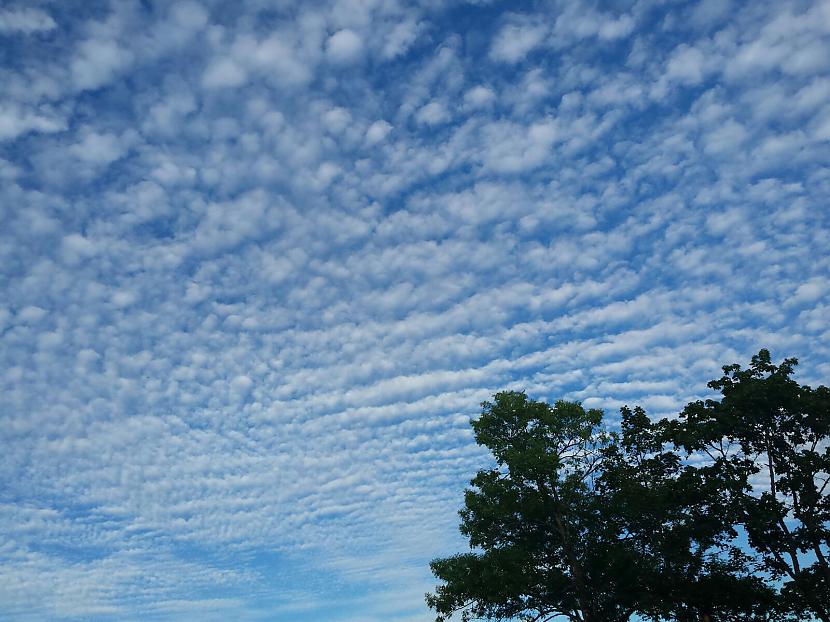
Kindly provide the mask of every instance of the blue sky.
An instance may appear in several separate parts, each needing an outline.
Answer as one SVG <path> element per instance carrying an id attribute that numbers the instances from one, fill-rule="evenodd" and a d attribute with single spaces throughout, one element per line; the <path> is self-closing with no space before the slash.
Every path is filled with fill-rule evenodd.
<path id="1" fill-rule="evenodd" d="M 0 618 L 14 620 L 427 621 L 428 559 L 462 550 L 456 514 L 465 484 L 487 458 L 473 443 L 468 423 L 481 401 L 499 389 L 522 388 L 538 399 L 568 398 L 604 408 L 612 422 L 621 403 L 639 403 L 655 415 L 670 414 L 703 392 L 722 364 L 746 360 L 761 347 L 800 358 L 799 381 L 817 384 L 830 378 L 830 2 L 774 1 L 505 2 L 448 0 L 10 2 L 0 9 Z"/>

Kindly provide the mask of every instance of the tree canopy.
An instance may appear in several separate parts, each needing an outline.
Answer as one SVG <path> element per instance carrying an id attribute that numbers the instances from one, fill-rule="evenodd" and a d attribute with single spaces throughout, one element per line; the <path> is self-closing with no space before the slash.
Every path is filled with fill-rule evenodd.
<path id="1" fill-rule="evenodd" d="M 677 418 L 653 422 L 641 408 L 622 408 L 619 429 L 607 431 L 601 411 L 563 400 L 550 404 L 530 399 L 522 392 L 501 392 L 482 404 L 482 415 L 472 423 L 477 442 L 492 451 L 494 467 L 477 472 L 465 494 L 459 530 L 469 539 L 470 552 L 432 561 L 431 568 L 440 583 L 426 600 L 441 622 L 458 613 L 463 621 L 475 619 L 540 621 L 566 619 L 573 622 L 624 621 L 631 619 L 698 621 L 803 620 L 811 616 L 828 622 L 830 519 L 828 500 L 830 390 L 799 385 L 792 378 L 794 358 L 775 367 L 763 349 L 746 371 L 735 365 L 724 367 L 724 377 L 709 384 L 722 398 L 690 403 Z M 738 546 L 744 534 L 749 545 Z"/>
<path id="2" fill-rule="evenodd" d="M 782 603 L 801 615 L 811 614 L 824 622 L 830 622 L 830 451 L 830 392 L 824 385 L 814 389 L 791 379 L 797 359 L 787 359 L 779 366 L 773 365 L 768 350 L 762 350 L 752 360 L 749 368 L 743 369 L 738 365 L 726 366 L 722 377 L 709 383 L 709 387 L 721 393 L 722 399 L 692 402 L 684 409 L 677 421 L 667 423 L 669 440 L 689 454 L 703 454 L 709 461 L 694 469 L 709 485 L 722 490 L 733 512 L 732 519 L 744 529 L 763 569 L 774 579 L 784 581 L 780 594 Z"/>

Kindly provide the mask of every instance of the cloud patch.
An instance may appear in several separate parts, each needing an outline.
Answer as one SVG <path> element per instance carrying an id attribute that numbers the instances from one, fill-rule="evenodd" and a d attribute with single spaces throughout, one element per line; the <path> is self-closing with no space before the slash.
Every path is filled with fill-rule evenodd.
<path id="1" fill-rule="evenodd" d="M 19 8 L 0 11 L 0 32 L 5 33 L 19 33 L 28 34 L 49 32 L 58 26 L 53 18 L 47 13 L 41 10 L 34 8 Z"/>

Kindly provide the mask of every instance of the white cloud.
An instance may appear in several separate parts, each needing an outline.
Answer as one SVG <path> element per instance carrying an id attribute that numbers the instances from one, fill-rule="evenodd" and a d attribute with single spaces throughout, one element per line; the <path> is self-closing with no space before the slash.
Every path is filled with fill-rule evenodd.
<path id="1" fill-rule="evenodd" d="M 298 43 L 293 41 L 287 34 L 279 34 L 271 36 L 258 43 L 248 38 L 244 38 L 234 43 L 234 53 L 242 62 L 255 68 L 267 79 L 272 80 L 280 85 L 293 86 L 302 85 L 311 80 L 316 60 L 315 55 L 302 49 L 303 44 L 314 45 L 314 32 L 298 34 L 301 36 L 306 35 L 307 40 Z"/>
<path id="2" fill-rule="evenodd" d="M 423 29 L 424 24 L 413 19 L 409 19 L 398 23 L 385 36 L 382 49 L 382 57 L 386 59 L 393 59 L 405 55 L 416 40 L 418 36 Z"/>
<path id="3" fill-rule="evenodd" d="M 336 64 L 349 64 L 354 62 L 361 57 L 363 49 L 363 42 L 360 36 L 352 30 L 348 29 L 342 29 L 331 35 L 326 42 L 326 53 L 330 61 Z"/>
<path id="4" fill-rule="evenodd" d="M 676 80 L 685 84 L 695 85 L 700 83 L 703 79 L 705 74 L 705 58 L 702 52 L 696 48 L 681 44 L 673 53 L 667 64 L 666 73 L 666 77 L 672 80 Z"/>
<path id="5" fill-rule="evenodd" d="M 206 68 L 202 78 L 203 85 L 209 88 L 237 88 L 255 77 L 262 79 L 269 83 L 285 87 L 299 87 L 307 83 L 312 79 L 318 55 L 306 48 L 315 45 L 314 39 L 317 34 L 312 27 L 308 32 L 278 32 L 261 39 L 247 34 L 236 37 L 230 45 L 225 47 L 219 45 L 220 50 Z"/>
<path id="6" fill-rule="evenodd" d="M 15 32 L 21 32 L 25 34 L 29 34 L 39 32 L 47 32 L 56 28 L 56 24 L 52 17 L 42 10 L 34 8 L 23 8 L 19 9 L 8 9 L 0 12 L 0 32 L 10 33 Z"/>
<path id="7" fill-rule="evenodd" d="M 347 110 L 341 107 L 336 107 L 326 111 L 323 115 L 323 121 L 327 129 L 332 132 L 338 134 L 343 132 L 348 127 L 351 122 L 351 115 Z"/>
<path id="8" fill-rule="evenodd" d="M 467 91 L 464 95 L 464 102 L 467 107 L 474 109 L 481 108 L 486 106 L 494 101 L 496 97 L 494 92 L 490 88 L 480 85 L 478 85 Z"/>
<path id="9" fill-rule="evenodd" d="M 727 78 L 734 80 L 754 79 L 760 72 L 779 70 L 787 74 L 798 75 L 802 74 L 809 75 L 827 68 L 830 64 L 827 60 L 826 20 L 821 3 L 798 15 L 784 11 L 762 26 L 756 36 L 744 37 L 736 49 L 730 50 L 725 62 L 724 72 Z"/>
<path id="10" fill-rule="evenodd" d="M 28 132 L 33 131 L 48 133 L 57 132 L 65 129 L 66 125 L 64 120 L 53 113 L 37 109 L 26 109 L 14 104 L 4 104 L 0 101 L 0 140 L 11 140 Z"/>
<path id="11" fill-rule="evenodd" d="M 171 10 L 171 14 L 174 21 L 180 26 L 188 30 L 193 31 L 199 30 L 205 27 L 208 22 L 208 14 L 204 7 L 197 2 L 190 0 L 184 0 L 175 4 Z"/>
<path id="12" fill-rule="evenodd" d="M 373 145 L 383 141 L 393 128 L 391 124 L 384 120 L 378 120 L 370 125 L 366 132 L 365 139 L 368 145 Z"/>
<path id="13" fill-rule="evenodd" d="M 135 291 L 122 290 L 114 292 L 111 299 L 114 306 L 118 308 L 125 308 L 130 306 L 138 300 L 138 295 Z"/>
<path id="14" fill-rule="evenodd" d="M 117 41 L 107 38 L 90 38 L 80 43 L 69 65 L 74 88 L 78 90 L 96 89 L 111 81 L 114 77 L 127 68 L 134 58 L 131 51 L 120 46 Z"/>
<path id="15" fill-rule="evenodd" d="M 705 0 L 695 5 L 691 13 L 691 21 L 695 26 L 702 27 L 708 26 L 716 23 L 728 15 L 732 9 L 732 5 L 731 0 Z"/>
<path id="16" fill-rule="evenodd" d="M 231 392 L 240 397 L 245 395 L 250 391 L 254 384 L 254 381 L 249 377 L 245 375 L 239 375 L 234 377 L 230 384 Z"/>
<path id="17" fill-rule="evenodd" d="M 574 3 L 565 7 L 565 11 L 556 18 L 553 32 L 554 36 L 553 41 L 556 45 L 561 47 L 570 41 L 576 41 L 596 37 L 604 41 L 613 41 L 626 37 L 632 33 L 636 25 L 634 17 L 628 14 L 616 16 L 609 13 L 599 13 L 578 3 Z"/>
<path id="18" fill-rule="evenodd" d="M 418 123 L 430 126 L 440 125 L 450 120 L 450 113 L 445 103 L 440 101 L 433 101 L 426 104 L 415 113 L 415 118 Z"/>
<path id="19" fill-rule="evenodd" d="M 73 233 L 65 236 L 62 242 L 62 254 L 63 260 L 71 265 L 77 264 L 83 260 L 92 256 L 97 252 L 96 246 L 93 242 L 81 235 Z"/>
<path id="20" fill-rule="evenodd" d="M 813 133 L 813 134 L 817 140 L 830 141 L 830 106 L 826 106 L 823 113 L 817 122 L 817 126 Z"/>
<path id="21" fill-rule="evenodd" d="M 541 165 L 550 154 L 551 149 L 559 136 L 558 124 L 554 121 L 544 121 L 525 127 L 513 124 L 495 123 L 485 129 L 485 141 L 486 152 L 484 157 L 485 167 L 496 172 L 514 173 L 531 170 Z"/>
<path id="22" fill-rule="evenodd" d="M 634 29 L 635 25 L 633 18 L 629 15 L 624 15 L 616 19 L 605 19 L 600 25 L 598 31 L 598 35 L 600 39 L 609 40 L 614 40 L 626 37 L 631 34 Z"/>
<path id="23" fill-rule="evenodd" d="M 151 106 L 143 130 L 151 133 L 155 132 L 170 136 L 179 131 L 186 116 L 197 109 L 197 103 L 192 93 L 188 90 L 178 90 Z"/>
<path id="24" fill-rule="evenodd" d="M 119 136 L 110 132 L 97 132 L 91 131 L 83 135 L 83 139 L 68 148 L 72 155 L 85 162 L 95 165 L 107 165 L 125 156 L 129 147 L 130 140 L 128 136 Z"/>
<path id="25" fill-rule="evenodd" d="M 48 313 L 46 310 L 36 306 L 31 305 L 25 307 L 18 312 L 16 319 L 24 323 L 36 323 L 43 319 Z"/>
<path id="26" fill-rule="evenodd" d="M 733 120 L 728 120 L 727 122 L 709 132 L 705 138 L 705 149 L 707 153 L 714 154 L 733 153 L 741 148 L 748 136 L 747 132 L 743 125 Z"/>
<path id="27" fill-rule="evenodd" d="M 244 84 L 247 80 L 247 74 L 244 68 L 232 59 L 227 57 L 214 60 L 206 69 L 203 75 L 202 84 L 208 88 L 234 88 Z"/>
<path id="28" fill-rule="evenodd" d="M 502 27 L 493 40 L 490 50 L 490 57 L 495 60 L 510 63 L 515 63 L 521 61 L 534 49 L 541 45 L 547 35 L 547 29 L 543 24 L 525 23 L 509 23 Z"/>
<path id="29" fill-rule="evenodd" d="M 798 286 L 789 301 L 795 304 L 814 302 L 820 299 L 824 299 L 830 291 L 830 280 L 820 277 L 815 277 Z"/>
<path id="30" fill-rule="evenodd" d="M 322 162 L 318 168 L 315 177 L 315 181 L 318 187 L 323 188 L 328 187 L 334 180 L 337 177 L 342 173 L 341 167 L 332 162 Z"/>

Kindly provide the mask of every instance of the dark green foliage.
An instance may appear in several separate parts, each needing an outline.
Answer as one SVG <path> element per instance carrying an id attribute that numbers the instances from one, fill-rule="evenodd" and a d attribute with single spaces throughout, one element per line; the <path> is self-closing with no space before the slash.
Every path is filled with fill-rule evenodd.
<path id="1" fill-rule="evenodd" d="M 747 557 L 732 543 L 737 534 L 732 526 L 730 510 L 723 492 L 719 487 L 682 462 L 676 452 L 664 450 L 664 442 L 668 421 L 653 424 L 642 409 L 623 408 L 621 430 L 616 442 L 604 451 L 603 473 L 598 490 L 609 505 L 605 519 L 617 523 L 620 536 L 632 546 L 639 563 L 638 583 L 641 589 L 636 608 L 640 616 L 654 620 L 764 620 L 777 618 L 774 608 L 774 592 L 752 573 Z"/>
<path id="2" fill-rule="evenodd" d="M 830 390 L 822 385 L 816 389 L 800 385 L 791 378 L 796 359 L 787 359 L 779 366 L 772 364 L 769 351 L 761 350 L 745 371 L 738 365 L 725 366 L 723 377 L 708 384 L 722 394 L 722 399 L 688 404 L 676 422 L 670 423 L 668 438 L 688 452 L 704 455 L 708 461 L 694 470 L 710 486 L 720 489 L 732 520 L 744 528 L 763 568 L 772 578 L 784 581 L 780 603 L 803 615 L 808 612 L 824 622 L 830 622 L 830 483 Z"/>
<path id="3" fill-rule="evenodd" d="M 442 621 L 458 610 L 463 621 L 471 618 L 541 620 L 559 616 L 576 621 L 626 621 L 635 613 L 654 620 L 764 620 L 771 592 L 757 579 L 743 572 L 743 557 L 727 543 L 733 534 L 723 523 L 720 505 L 710 490 L 700 488 L 695 472 L 685 470 L 675 452 L 662 452 L 662 438 L 641 409 L 623 411 L 622 434 L 609 436 L 601 428 L 601 412 L 561 401 L 552 406 L 528 399 L 523 393 L 499 393 L 493 403 L 484 403 L 482 416 L 473 423 L 477 441 L 492 451 L 498 468 L 479 472 L 466 493 L 460 531 L 469 538 L 472 553 L 433 561 L 432 570 L 443 583 L 426 599 Z"/>
<path id="4" fill-rule="evenodd" d="M 708 385 L 722 394 L 722 399 L 689 404 L 677 420 L 652 422 L 641 408 L 623 409 L 619 433 L 604 432 L 601 412 L 563 401 L 550 405 L 528 399 L 523 393 L 506 392 L 483 404 L 482 416 L 472 423 L 478 443 L 491 449 L 497 467 L 477 473 L 466 493 L 460 529 L 470 542 L 470 553 L 432 561 L 431 568 L 441 583 L 426 599 L 440 622 L 459 612 L 462 620 L 476 619 L 541 621 L 563 618 L 578 622 L 621 622 L 631 619 L 725 622 L 819 619 L 828 622 L 830 521 L 828 501 L 830 390 L 800 386 L 791 379 L 795 359 L 774 366 L 763 349 L 747 371 L 736 365 L 724 367 L 724 377 Z M 736 546 L 739 530 L 747 534 L 751 551 Z"/>
<path id="5" fill-rule="evenodd" d="M 603 524 L 602 499 L 593 492 L 603 449 L 610 440 L 600 429 L 601 411 L 583 409 L 579 404 L 558 402 L 552 406 L 528 399 L 523 393 L 497 393 L 494 403 L 484 403 L 481 417 L 473 425 L 477 441 L 492 451 L 498 468 L 479 472 L 465 496 L 465 508 L 461 513 L 461 530 L 476 552 L 434 561 L 431 567 L 436 576 L 445 583 L 426 599 L 442 621 L 454 611 L 461 611 L 463 621 L 472 617 L 535 620 L 561 614 L 573 620 L 621 621 L 630 619 L 634 586 L 611 578 L 624 575 L 630 561 L 624 547 L 616 547 L 615 534 Z"/>

